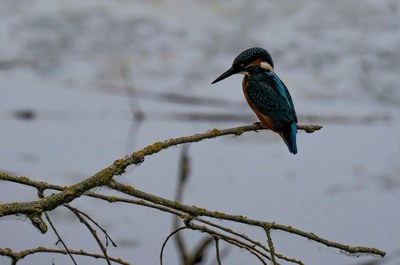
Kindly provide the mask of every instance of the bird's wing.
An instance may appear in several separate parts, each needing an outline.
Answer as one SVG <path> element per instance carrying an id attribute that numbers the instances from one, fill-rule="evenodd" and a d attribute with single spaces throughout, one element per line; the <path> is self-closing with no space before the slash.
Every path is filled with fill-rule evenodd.
<path id="1" fill-rule="evenodd" d="M 290 126 L 293 122 L 297 122 L 297 118 L 293 102 L 288 90 L 284 84 L 274 72 L 263 72 L 250 77 L 247 89 L 248 97 L 257 109 L 257 110 L 271 119 L 273 123 L 279 130 Z"/>

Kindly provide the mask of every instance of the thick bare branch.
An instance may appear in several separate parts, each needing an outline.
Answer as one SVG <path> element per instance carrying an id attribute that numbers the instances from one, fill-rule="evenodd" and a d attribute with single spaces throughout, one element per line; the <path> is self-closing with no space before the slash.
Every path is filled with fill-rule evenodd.
<path id="1" fill-rule="evenodd" d="M 50 211 L 63 204 L 68 203 L 79 197 L 85 192 L 93 188 L 106 185 L 117 175 L 123 174 L 128 166 L 138 164 L 144 161 L 145 157 L 159 152 L 172 146 L 214 138 L 225 135 L 240 135 L 245 132 L 251 131 L 264 130 L 258 123 L 252 125 L 242 126 L 220 130 L 216 129 L 211 130 L 204 133 L 196 134 L 190 136 L 174 138 L 161 142 L 157 142 L 121 159 L 115 160 L 113 164 L 90 177 L 76 184 L 64 188 L 62 192 L 56 193 L 36 201 L 26 202 L 17 202 L 2 204 L 0 206 L 0 217 L 9 215 L 24 214 L 28 216 L 33 215 L 37 215 L 47 211 Z M 304 130 L 308 132 L 313 132 L 322 128 L 322 126 L 314 125 L 298 125 L 298 130 Z M 0 172 L 0 180 L 8 180 L 9 174 Z"/>
<path id="2" fill-rule="evenodd" d="M 333 242 L 318 236 L 313 233 L 309 233 L 293 227 L 276 223 L 251 219 L 241 215 L 233 215 L 215 211 L 211 211 L 203 208 L 199 208 L 195 206 L 191 206 L 180 203 L 180 202 L 168 200 L 136 189 L 131 186 L 126 185 L 113 181 L 109 185 L 109 187 L 129 195 L 157 204 L 175 209 L 186 213 L 192 216 L 204 216 L 246 224 L 263 228 L 268 228 L 274 230 L 279 230 L 294 234 L 304 238 L 318 242 L 326 246 L 338 249 L 349 254 L 354 254 L 363 253 L 383 256 L 387 255 L 384 251 L 374 248 L 357 246 L 355 247 L 335 242 Z"/>
<path id="3" fill-rule="evenodd" d="M 173 214 L 184 220 L 195 220 L 208 226 L 197 225 L 190 222 L 185 222 L 186 226 L 194 230 L 205 232 L 217 239 L 222 239 L 229 243 L 246 249 L 258 257 L 263 264 L 265 258 L 270 259 L 275 264 L 279 264 L 274 257 L 301 264 L 299 260 L 288 258 L 275 252 L 270 233 L 271 230 L 281 230 L 311 240 L 318 242 L 326 246 L 338 249 L 349 254 L 364 253 L 385 256 L 385 252 L 376 248 L 360 247 L 354 247 L 331 241 L 310 233 L 288 226 L 271 222 L 252 219 L 239 215 L 234 215 L 183 204 L 177 201 L 173 201 L 140 191 L 130 186 L 119 183 L 113 180 L 114 176 L 122 174 L 128 166 L 139 164 L 144 161 L 145 157 L 159 152 L 172 146 L 204 140 L 227 135 L 240 135 L 245 132 L 263 130 L 258 123 L 253 125 L 243 126 L 221 130 L 215 129 L 202 133 L 184 137 L 174 138 L 152 144 L 140 150 L 115 161 L 112 165 L 100 171 L 91 177 L 73 185 L 65 187 L 46 183 L 33 181 L 25 177 L 17 177 L 10 174 L 0 172 L 0 180 L 14 182 L 36 188 L 41 195 L 47 188 L 58 192 L 31 202 L 13 203 L 0 204 L 0 217 L 8 215 L 23 214 L 42 223 L 40 216 L 83 195 L 101 199 L 110 202 L 122 202 L 135 204 L 153 208 Z M 261 227 L 266 231 L 268 247 L 230 229 L 218 225 L 210 221 L 204 220 L 201 216 Z M 119 197 L 101 195 L 90 191 L 94 187 L 105 186 L 138 199 L 131 199 Z M 316 125 L 298 125 L 298 129 L 311 133 L 323 127 Z M 19 254 L 6 249 L 0 251 L 0 255 L 9 256 L 14 261 L 20 260 Z M 181 183 L 183 185 L 189 169 L 182 166 Z M 100 242 L 99 244 L 103 252 L 103 256 L 109 263 L 112 258 L 108 259 L 105 247 Z M 210 226 L 222 230 L 223 233 L 210 229 Z M 183 165 L 188 166 L 188 161 L 184 161 Z M 78 217 L 82 217 L 80 213 L 76 213 Z M 93 230 L 89 224 L 89 230 Z M 63 252 L 68 253 L 69 249 Z M 99 243 L 99 238 L 95 237 Z M 39 248 L 34 251 L 39 252 Z M 76 254 L 71 250 L 70 253 Z"/>
<path id="4" fill-rule="evenodd" d="M 61 249 L 42 247 L 37 247 L 35 248 L 29 249 L 18 252 L 14 252 L 10 249 L 9 248 L 1 249 L 0 247 L 0 255 L 10 257 L 13 262 L 13 264 L 16 264 L 19 260 L 23 259 L 28 256 L 37 253 L 56 253 L 65 255 L 69 255 L 65 249 Z M 94 253 L 87 252 L 82 250 L 75 250 L 69 249 L 69 252 L 74 255 L 78 255 L 90 257 L 98 259 L 98 258 L 102 259 L 106 258 L 102 255 Z M 124 265 L 128 265 L 131 264 L 119 258 L 111 257 L 109 257 L 110 260 L 116 263 Z"/>

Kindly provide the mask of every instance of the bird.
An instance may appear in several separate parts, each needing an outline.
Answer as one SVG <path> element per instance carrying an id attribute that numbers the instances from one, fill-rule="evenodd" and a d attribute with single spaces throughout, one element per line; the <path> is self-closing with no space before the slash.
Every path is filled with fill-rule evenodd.
<path id="1" fill-rule="evenodd" d="M 214 84 L 232 75 L 240 73 L 245 75 L 242 82 L 243 91 L 247 102 L 258 118 L 262 128 L 269 129 L 279 134 L 287 146 L 290 153 L 297 154 L 296 133 L 297 135 L 297 117 L 292 98 L 286 86 L 274 71 L 274 63 L 270 54 L 267 50 L 259 47 L 253 47 L 241 52 L 234 60 L 231 67 L 212 82 Z"/>

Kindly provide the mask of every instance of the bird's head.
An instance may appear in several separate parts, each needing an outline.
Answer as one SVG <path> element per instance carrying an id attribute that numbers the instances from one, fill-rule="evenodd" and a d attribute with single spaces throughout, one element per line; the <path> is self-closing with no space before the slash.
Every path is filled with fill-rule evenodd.
<path id="1" fill-rule="evenodd" d="M 233 62 L 232 67 L 225 72 L 216 79 L 211 83 L 213 84 L 222 80 L 234 74 L 239 73 L 248 74 L 251 69 L 255 69 L 252 67 L 258 67 L 262 68 L 267 71 L 273 71 L 273 66 L 274 68 L 273 62 L 271 56 L 267 50 L 257 47 L 253 47 L 242 52 L 235 58 Z"/>

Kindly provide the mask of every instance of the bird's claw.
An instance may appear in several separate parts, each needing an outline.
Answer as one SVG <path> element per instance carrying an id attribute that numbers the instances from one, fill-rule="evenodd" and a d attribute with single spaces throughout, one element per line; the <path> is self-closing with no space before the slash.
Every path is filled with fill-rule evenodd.
<path id="1" fill-rule="evenodd" d="M 257 125 L 257 126 L 261 127 L 261 123 L 259 122 L 254 122 L 253 125 Z M 257 130 L 253 130 L 258 133 L 258 130 L 256 129 Z"/>

